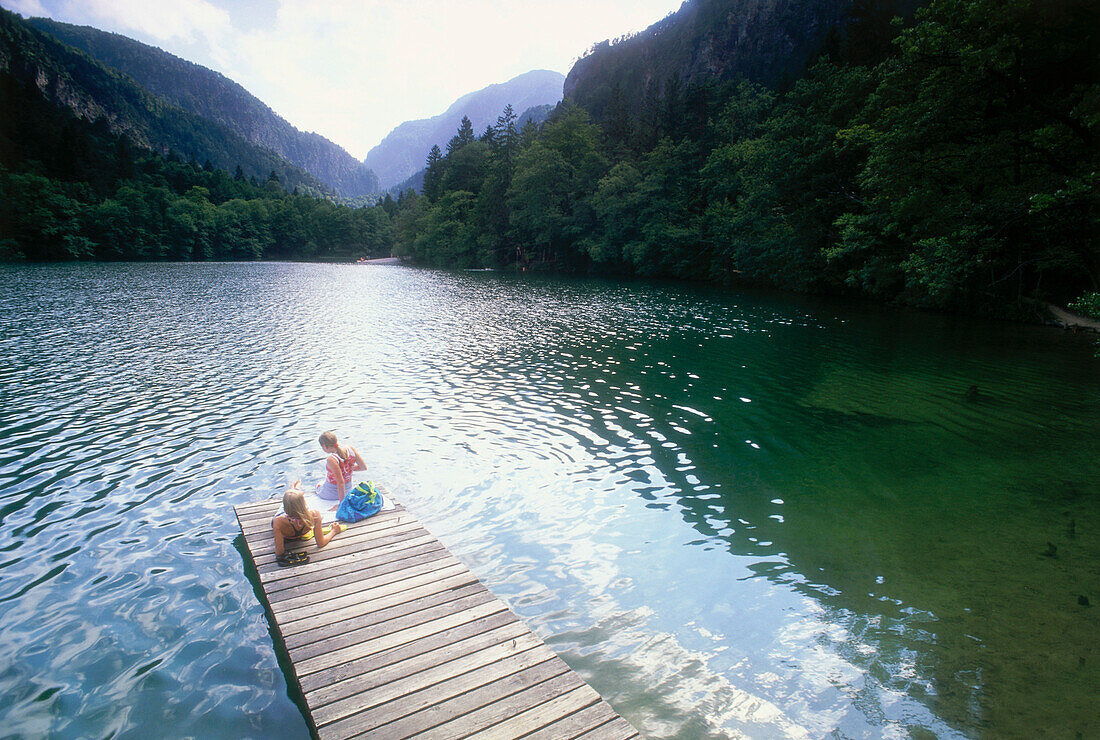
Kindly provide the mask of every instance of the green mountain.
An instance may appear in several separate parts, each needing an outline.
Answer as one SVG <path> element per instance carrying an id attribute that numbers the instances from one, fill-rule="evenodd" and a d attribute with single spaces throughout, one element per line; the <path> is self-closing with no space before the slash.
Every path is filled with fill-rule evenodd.
<path id="1" fill-rule="evenodd" d="M 244 167 L 216 168 L 212 162 L 182 161 L 177 152 L 149 145 L 146 124 L 162 125 L 164 116 L 181 117 L 181 125 L 167 133 L 191 135 L 185 113 L 157 100 L 128 79 L 101 67 L 72 49 L 69 57 L 34 38 L 26 27 L 0 14 L 0 84 L 0 260 L 224 260 L 291 259 L 347 260 L 366 254 L 389 254 L 392 243 L 392 226 L 386 210 L 378 205 L 355 208 L 307 193 L 322 186 L 304 172 L 292 168 L 263 178 L 245 176 Z M 263 164 L 292 167 L 272 154 L 243 142 L 221 141 L 222 146 L 244 145 L 243 157 L 260 152 L 271 159 Z M 284 190 L 285 180 L 296 183 L 293 195 Z M 217 130 L 197 129 L 201 135 L 221 135 Z"/>
<path id="2" fill-rule="evenodd" d="M 552 105 L 561 100 L 564 77 L 559 73 L 543 70 L 536 70 L 518 76 L 504 83 L 492 85 L 459 98 L 443 113 L 431 118 L 405 122 L 399 125 L 368 153 L 364 161 L 377 173 L 383 188 L 389 188 L 406 180 L 424 167 L 427 155 L 433 144 L 443 147 L 454 134 L 464 116 L 469 118 L 476 134 L 480 134 L 487 126 L 495 123 L 505 106 L 511 104 L 515 111 L 525 111 L 524 116 L 545 119 L 545 114 L 531 109 L 543 105 Z"/>
<path id="3" fill-rule="evenodd" d="M 804 0 L 695 0 L 645 34 L 597 49 L 572 70 L 566 98 L 541 128 L 516 131 L 502 127 L 481 141 L 465 128 L 445 153 L 433 151 L 420 198 L 405 196 L 394 211 L 395 251 L 433 265 L 484 266 L 684 278 L 854 295 L 921 307 L 1019 317 L 1034 315 L 1036 305 L 1095 295 L 1100 281 L 1097 160 L 1100 10 L 1095 0 L 932 0 L 896 25 L 888 16 L 907 0 Z M 783 71 L 805 66 L 785 81 Z"/>
<path id="4" fill-rule="evenodd" d="M 134 145 L 166 154 L 173 151 L 231 172 L 240 165 L 244 175 L 264 180 L 274 171 L 287 189 L 300 188 L 319 194 L 330 190 L 309 173 L 293 165 L 272 152 L 249 142 L 226 127 L 174 106 L 147 91 L 128 76 L 104 66 L 83 53 L 32 27 L 16 14 L 0 9 L 0 74 L 8 75 L 15 83 L 32 83 L 48 101 L 68 109 L 84 120 L 101 123 L 113 134 L 123 135 Z M 18 110 L 6 110 L 2 115 L 18 117 Z"/>
<path id="5" fill-rule="evenodd" d="M 681 8 L 638 34 L 596 44 L 571 69 L 564 83 L 564 94 L 601 121 L 609 114 L 609 106 L 623 105 L 633 115 L 662 96 L 666 86 L 741 79 L 771 87 L 782 86 L 801 77 L 807 63 L 828 46 L 854 29 L 863 36 L 861 44 L 873 43 L 876 34 L 888 44 L 894 33 L 888 22 L 895 15 L 910 15 L 921 0 L 694 0 L 686 0 Z"/>
<path id="6" fill-rule="evenodd" d="M 89 27 L 66 24 L 43 18 L 31 18 L 26 23 L 86 53 L 106 66 L 126 74 L 155 95 L 188 112 L 221 125 L 253 144 L 269 149 L 295 165 L 309 172 L 340 195 L 350 198 L 378 193 L 378 179 L 370 169 L 342 148 L 318 134 L 299 131 L 240 85 L 216 72 L 130 38 Z"/>

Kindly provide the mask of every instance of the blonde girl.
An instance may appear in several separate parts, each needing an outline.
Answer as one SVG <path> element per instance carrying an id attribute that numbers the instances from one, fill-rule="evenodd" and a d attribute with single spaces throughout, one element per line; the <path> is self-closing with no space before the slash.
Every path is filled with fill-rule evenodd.
<path id="1" fill-rule="evenodd" d="M 338 502 L 342 501 L 352 481 L 352 471 L 357 470 L 365 470 L 367 466 L 360 454 L 349 444 L 340 445 L 334 432 L 327 431 L 319 436 L 319 441 L 322 448 L 328 455 L 326 462 L 326 480 L 318 491 L 318 496 L 323 499 Z"/>
<path id="2" fill-rule="evenodd" d="M 281 562 L 288 557 L 285 551 L 285 542 L 303 539 L 312 529 L 318 548 L 322 548 L 344 529 L 339 523 L 334 523 L 328 535 L 323 531 L 321 514 L 315 510 L 311 510 L 307 507 L 301 487 L 300 480 L 296 480 L 285 493 L 283 499 L 283 511 L 275 516 L 272 521 L 276 557 Z M 294 562 L 301 562 L 298 558 Z"/>

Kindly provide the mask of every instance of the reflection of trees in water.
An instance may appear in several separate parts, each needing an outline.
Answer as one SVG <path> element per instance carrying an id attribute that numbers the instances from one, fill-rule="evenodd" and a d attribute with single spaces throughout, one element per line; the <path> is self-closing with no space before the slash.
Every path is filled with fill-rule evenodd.
<path id="1" fill-rule="evenodd" d="M 968 732 L 1021 732 L 1039 726 L 1075 732 L 1087 715 L 1097 677 L 1084 651 L 1097 624 L 1089 611 L 1076 603 L 1077 593 L 1097 586 L 1087 566 L 1099 543 L 1080 523 L 1097 521 L 1097 500 L 1081 493 L 1095 477 L 1097 455 L 1066 453 L 1075 441 L 1097 450 L 1082 404 L 1099 405 L 1094 383 L 1088 397 L 1067 401 L 1062 390 L 1039 384 L 1039 355 L 1007 355 L 1001 343 L 1021 344 L 986 325 L 964 332 L 940 318 L 920 316 L 861 317 L 858 328 L 832 320 L 826 329 L 810 321 L 769 320 L 758 306 L 748 325 L 731 326 L 712 305 L 709 315 L 670 316 L 668 331 L 642 331 L 630 349 L 610 344 L 594 351 L 576 336 L 576 383 L 586 387 L 592 431 L 624 449 L 615 462 L 636 491 L 656 508 L 680 507 L 683 518 L 702 534 L 698 544 L 758 558 L 754 573 L 816 600 L 848 636 L 829 647 L 887 688 L 926 701 L 945 721 Z M 1047 540 L 1061 541 L 1057 557 L 1042 557 Z M 1063 357 L 1072 376 L 1078 357 Z M 1052 470 L 1061 470 L 1064 481 L 1049 480 Z"/>

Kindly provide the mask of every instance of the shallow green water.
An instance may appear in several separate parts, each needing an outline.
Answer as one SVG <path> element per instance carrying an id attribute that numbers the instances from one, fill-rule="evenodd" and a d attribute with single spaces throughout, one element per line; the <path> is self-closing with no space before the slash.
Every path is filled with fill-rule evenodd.
<path id="1" fill-rule="evenodd" d="M 1100 370 L 1089 338 L 1050 330 L 897 312 L 808 299 L 686 287 L 421 271 L 396 266 L 160 265 L 0 266 L 7 290 L 0 298 L 0 713 L 4 735 L 79 737 L 129 736 L 308 737 L 306 726 L 287 692 L 264 615 L 244 574 L 231 505 L 275 494 L 289 478 L 317 482 L 322 462 L 316 434 L 331 427 L 358 446 L 379 479 L 634 725 L 651 737 L 1095 737 L 1100 587 Z"/>

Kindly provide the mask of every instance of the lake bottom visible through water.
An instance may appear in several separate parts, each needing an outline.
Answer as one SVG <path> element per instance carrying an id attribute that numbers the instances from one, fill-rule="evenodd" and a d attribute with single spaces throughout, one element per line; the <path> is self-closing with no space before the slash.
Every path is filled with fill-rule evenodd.
<path id="1" fill-rule="evenodd" d="M 233 505 L 277 495 L 293 479 L 319 483 L 324 460 L 316 436 L 329 428 L 357 447 L 381 482 L 645 737 L 1090 737 L 1100 733 L 1095 711 L 1100 590 L 1100 370 L 1091 338 L 1048 329 L 890 310 L 821 299 L 690 286 L 422 270 L 399 266 L 276 264 L 82 264 L 1 266 L 10 290 L 0 302 L 0 649 L 0 721 L 12 736 L 116 736 L 309 737 L 241 551 Z"/>

